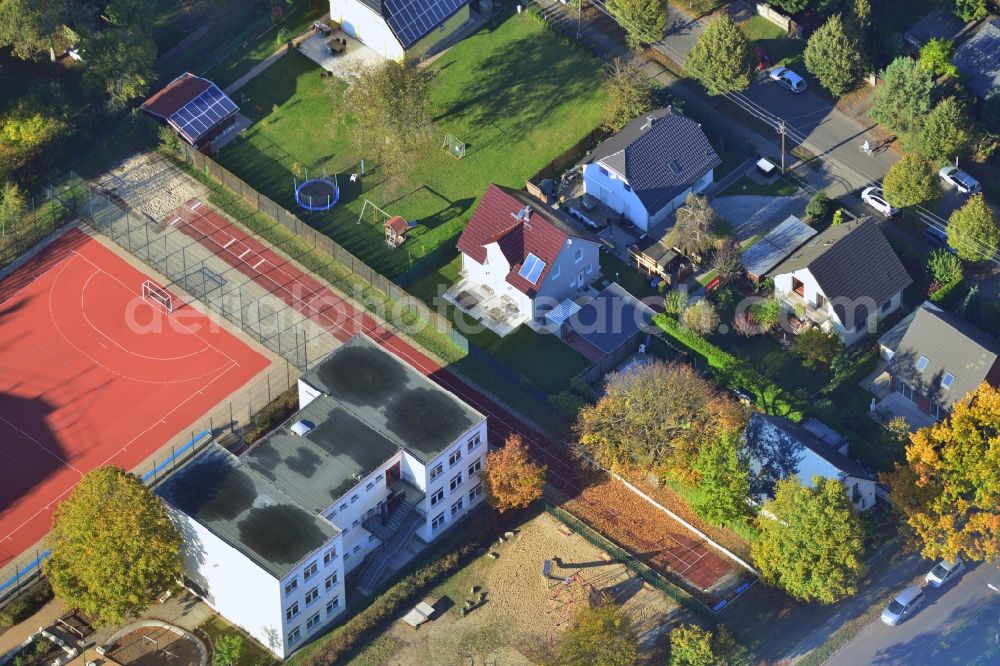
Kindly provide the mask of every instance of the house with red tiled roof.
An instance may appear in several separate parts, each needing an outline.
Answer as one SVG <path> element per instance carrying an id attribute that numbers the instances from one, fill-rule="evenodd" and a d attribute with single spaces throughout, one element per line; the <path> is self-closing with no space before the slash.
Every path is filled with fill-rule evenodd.
<path id="1" fill-rule="evenodd" d="M 589 287 L 600 276 L 599 243 L 588 232 L 578 229 L 558 212 L 525 192 L 491 184 L 482 198 L 457 244 L 462 256 L 462 279 L 445 294 L 445 298 L 501 334 L 513 331 L 521 324 L 533 320 L 539 321 L 562 301 Z"/>

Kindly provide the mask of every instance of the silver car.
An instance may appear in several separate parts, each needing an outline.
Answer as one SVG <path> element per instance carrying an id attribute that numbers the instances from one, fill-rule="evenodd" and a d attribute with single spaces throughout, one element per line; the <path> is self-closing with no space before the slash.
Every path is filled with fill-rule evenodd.
<path id="1" fill-rule="evenodd" d="M 956 188 L 960 193 L 968 195 L 975 194 L 981 192 L 981 185 L 976 179 L 956 166 L 952 165 L 946 165 L 940 169 L 939 174 L 940 179 Z"/>
<path id="2" fill-rule="evenodd" d="M 887 607 L 883 611 L 881 615 L 882 622 L 890 626 L 894 626 L 902 622 L 916 612 L 916 611 L 924 602 L 926 597 L 922 589 L 915 587 L 909 587 L 900 592 Z"/>
<path id="3" fill-rule="evenodd" d="M 887 201 L 881 188 L 872 186 L 863 190 L 861 194 L 861 199 L 885 217 L 889 218 L 897 214 L 899 211 L 891 206 Z"/>
<path id="4" fill-rule="evenodd" d="M 775 81 L 789 90 L 794 93 L 799 93 L 806 89 L 807 83 L 802 77 L 786 67 L 777 67 L 769 72 L 769 78 Z"/>
<path id="5" fill-rule="evenodd" d="M 930 585 L 934 587 L 939 587 L 958 578 L 960 573 L 964 570 L 964 561 L 959 557 L 955 562 L 950 562 L 946 560 L 939 561 L 925 576 L 925 581 Z"/>

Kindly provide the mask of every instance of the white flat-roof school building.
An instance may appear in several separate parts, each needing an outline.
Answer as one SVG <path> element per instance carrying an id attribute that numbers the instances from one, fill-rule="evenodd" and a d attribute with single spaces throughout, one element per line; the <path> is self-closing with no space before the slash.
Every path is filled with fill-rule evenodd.
<path id="1" fill-rule="evenodd" d="M 186 573 L 195 591 L 218 612 L 285 658 L 344 611 L 344 576 L 360 567 L 360 587 L 373 589 L 394 557 L 414 538 L 428 544 L 484 498 L 479 475 L 486 453 L 486 418 L 364 335 L 357 335 L 317 364 L 299 380 L 299 412 L 239 457 L 214 444 L 195 457 L 157 488 L 183 533 Z"/>

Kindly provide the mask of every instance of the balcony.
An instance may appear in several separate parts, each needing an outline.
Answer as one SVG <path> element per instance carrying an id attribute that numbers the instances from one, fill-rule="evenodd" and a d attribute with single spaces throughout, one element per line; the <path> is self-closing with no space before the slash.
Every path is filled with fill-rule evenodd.
<path id="1" fill-rule="evenodd" d="M 809 327 L 809 322 L 823 328 L 831 321 L 831 317 L 827 311 L 816 307 L 799 294 L 793 291 L 779 293 L 779 299 L 787 310 L 794 313 L 795 317 L 788 320 L 796 334 L 800 333 Z"/>

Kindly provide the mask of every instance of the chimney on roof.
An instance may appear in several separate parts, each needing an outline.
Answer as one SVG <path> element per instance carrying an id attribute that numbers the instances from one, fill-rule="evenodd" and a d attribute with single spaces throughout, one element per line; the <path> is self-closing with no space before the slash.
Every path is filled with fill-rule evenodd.
<path id="1" fill-rule="evenodd" d="M 641 131 L 645 131 L 651 128 L 654 124 L 656 119 L 652 116 L 647 116 L 646 121 L 641 127 Z"/>
<path id="2" fill-rule="evenodd" d="M 515 218 L 518 222 L 527 223 L 529 222 L 532 209 L 530 205 L 525 205 L 524 208 L 519 210 L 515 213 L 511 213 L 511 216 Z"/>

